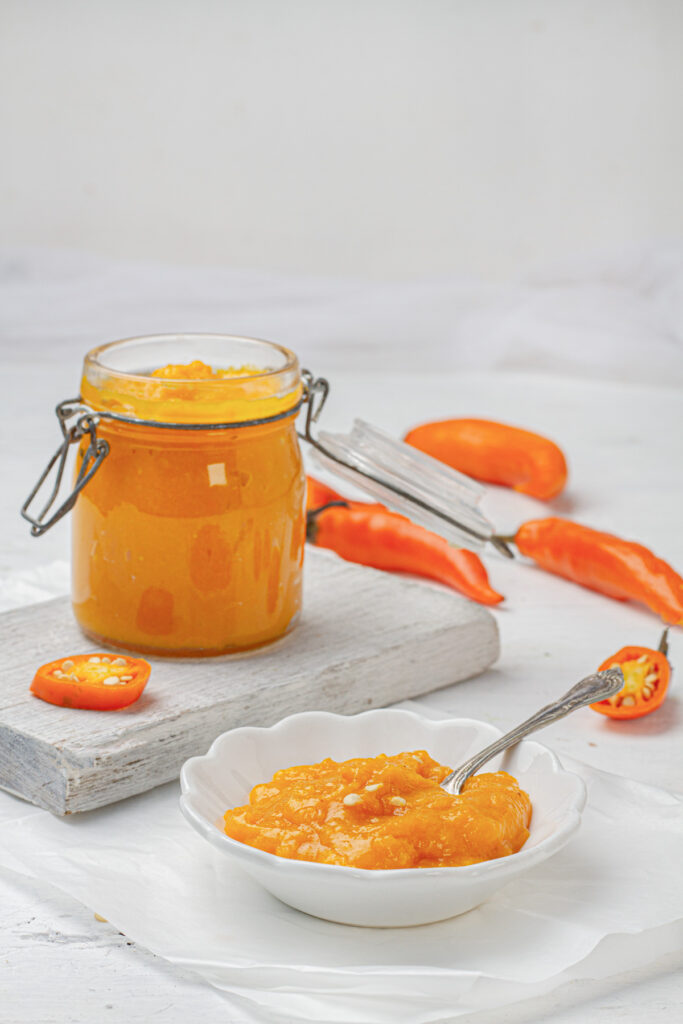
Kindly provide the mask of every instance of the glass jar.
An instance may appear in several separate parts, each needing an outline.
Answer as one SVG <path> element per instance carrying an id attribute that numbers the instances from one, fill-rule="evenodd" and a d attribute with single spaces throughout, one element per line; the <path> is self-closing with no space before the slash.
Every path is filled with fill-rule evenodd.
<path id="1" fill-rule="evenodd" d="M 182 334 L 130 339 L 101 346 L 86 355 L 80 397 L 56 405 L 63 439 L 20 510 L 37 538 L 73 509 L 72 591 L 74 614 L 85 633 L 97 641 L 132 650 L 170 656 L 215 655 L 257 647 L 279 638 L 294 626 L 301 610 L 302 568 L 306 526 L 304 508 L 305 478 L 297 436 L 304 437 L 321 466 L 457 546 L 479 550 L 489 542 L 507 558 L 514 555 L 478 506 L 485 491 L 478 483 L 358 419 L 349 435 L 312 432 L 330 391 L 328 381 L 300 369 L 296 356 L 283 347 L 264 341 L 225 335 Z M 71 445 L 79 445 L 74 486 L 55 510 Z M 296 413 L 307 405 L 301 435 L 295 429 Z M 50 494 L 40 513 L 32 508 L 46 488 Z"/>
<path id="2" fill-rule="evenodd" d="M 293 627 L 301 609 L 305 476 L 294 422 L 303 392 L 297 356 L 280 346 L 263 341 L 224 335 L 169 335 L 118 341 L 92 350 L 85 358 L 80 399 L 95 413 L 98 440 L 110 449 L 72 507 L 72 598 L 75 617 L 86 634 L 97 641 L 127 649 L 173 656 L 214 655 L 256 647 L 279 638 Z M 151 373 L 168 364 L 188 364 L 198 360 L 221 372 L 215 379 L 172 379 Z M 80 442 L 76 470 L 77 476 L 88 456 L 88 434 Z"/>

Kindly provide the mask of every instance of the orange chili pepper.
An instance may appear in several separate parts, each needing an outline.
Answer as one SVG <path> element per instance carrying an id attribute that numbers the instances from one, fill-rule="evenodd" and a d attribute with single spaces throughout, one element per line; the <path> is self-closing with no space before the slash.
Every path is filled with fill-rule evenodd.
<path id="1" fill-rule="evenodd" d="M 423 424 L 409 431 L 404 438 L 405 442 L 467 475 L 485 482 L 506 486 L 543 500 L 548 500 L 561 492 L 567 480 L 567 467 L 564 455 L 555 443 L 538 434 L 497 422 L 481 419 L 451 419 Z"/>
<path id="2" fill-rule="evenodd" d="M 41 666 L 37 671 L 30 688 L 35 695 L 46 702 L 65 707 L 105 711 L 121 709 L 135 702 L 141 696 L 149 677 L 152 666 L 145 660 L 124 655 L 113 655 L 109 653 L 98 653 L 65 657 Z"/>
<path id="3" fill-rule="evenodd" d="M 407 572 L 442 582 L 481 604 L 494 605 L 503 600 L 502 596 L 491 588 L 485 567 L 474 552 L 452 547 L 445 539 L 378 504 L 367 504 L 359 502 L 344 502 L 342 508 L 337 503 L 308 511 L 307 539 L 318 546 L 333 550 L 344 559 L 382 570 Z"/>
<path id="4" fill-rule="evenodd" d="M 624 675 L 625 685 L 617 694 L 612 697 L 590 705 L 592 709 L 611 718 L 621 720 L 638 718 L 650 713 L 660 706 L 665 699 L 669 683 L 671 670 L 667 657 L 667 628 L 662 636 L 658 650 L 641 647 L 625 647 L 602 663 L 598 671 L 602 671 L 609 668 L 620 667 Z"/>
<path id="5" fill-rule="evenodd" d="M 333 501 L 343 500 L 340 494 L 320 481 L 310 476 L 306 476 L 306 510 L 316 509 Z"/>
<path id="6" fill-rule="evenodd" d="M 669 624 L 683 624 L 683 580 L 673 568 L 643 545 L 560 518 L 547 518 L 523 523 L 513 539 L 521 553 L 529 557 L 546 570 L 618 600 L 633 600 L 646 605 Z"/>

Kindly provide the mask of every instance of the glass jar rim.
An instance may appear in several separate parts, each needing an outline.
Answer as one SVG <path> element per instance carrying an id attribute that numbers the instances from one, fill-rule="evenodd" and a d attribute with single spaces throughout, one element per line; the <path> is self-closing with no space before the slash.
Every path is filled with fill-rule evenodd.
<path id="1" fill-rule="evenodd" d="M 84 358 L 84 370 L 91 368 L 114 378 L 124 379 L 127 381 L 144 383 L 152 379 L 151 373 L 133 372 L 113 366 L 102 359 L 103 355 L 112 351 L 117 352 L 137 344 L 160 344 L 175 341 L 208 342 L 206 343 L 233 342 L 251 344 L 278 353 L 283 359 L 282 365 L 260 369 L 253 373 L 236 373 L 232 375 L 227 374 L 216 379 L 176 378 L 164 380 L 164 384 L 173 390 L 173 385 L 185 386 L 190 382 L 196 384 L 201 383 L 202 389 L 214 387 L 226 387 L 238 381 L 244 382 L 267 378 L 289 372 L 299 372 L 299 361 L 295 353 L 283 346 L 265 339 L 249 336 L 207 332 L 175 332 L 169 333 L 133 336 L 104 343 L 88 351 Z"/>
<path id="2" fill-rule="evenodd" d="M 303 391 L 302 373 L 297 356 L 285 347 L 264 340 L 228 334 L 174 333 L 170 334 L 138 336 L 102 345 L 85 354 L 81 384 L 81 400 L 94 411 L 109 414 L 111 418 L 129 419 L 146 422 L 224 424 L 269 420 L 286 412 L 298 409 Z M 190 367 L 193 361 L 209 365 L 216 375 L 204 376 L 198 371 L 194 378 L 189 368 L 180 379 L 174 375 L 180 367 Z M 153 372 L 166 367 L 172 368 L 171 377 Z"/>

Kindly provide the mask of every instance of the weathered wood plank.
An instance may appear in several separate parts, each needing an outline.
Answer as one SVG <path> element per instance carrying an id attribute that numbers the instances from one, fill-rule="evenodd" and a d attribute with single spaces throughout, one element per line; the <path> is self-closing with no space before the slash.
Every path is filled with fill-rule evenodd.
<path id="1" fill-rule="evenodd" d="M 213 739 L 225 729 L 247 724 L 268 725 L 293 712 L 314 708 L 349 713 L 423 694 L 482 672 L 499 654 L 497 626 L 491 614 L 445 588 L 352 565 L 327 552 L 308 549 L 305 570 L 305 609 L 300 623 L 288 638 L 255 653 L 215 659 L 172 660 L 154 659 L 151 679 L 141 700 L 124 711 L 103 713 L 64 709 L 45 704 L 30 695 L 28 687 L 38 665 L 70 653 L 85 653 L 97 650 L 79 631 L 65 597 L 0 615 L 0 647 L 3 653 L 3 672 L 0 681 L 0 786 L 58 814 L 87 810 L 138 793 L 176 777 L 185 758 L 204 752 Z"/>

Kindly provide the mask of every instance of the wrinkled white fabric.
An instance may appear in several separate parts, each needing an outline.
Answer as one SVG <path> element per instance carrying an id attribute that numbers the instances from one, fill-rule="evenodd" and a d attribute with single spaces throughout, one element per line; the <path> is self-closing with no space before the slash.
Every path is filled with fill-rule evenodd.
<path id="1" fill-rule="evenodd" d="M 680 884 L 680 853 L 683 843 L 683 800 L 678 796 L 566 760 L 564 765 L 584 777 L 590 792 L 581 830 L 565 849 L 467 915 L 431 926 L 401 929 L 357 929 L 314 919 L 284 906 L 256 885 L 190 829 L 178 810 L 178 785 L 170 784 L 111 807 L 64 820 L 0 793 L 0 865 L 50 881 L 101 914 L 132 939 L 169 960 L 199 973 L 211 984 L 241 998 L 247 1006 L 287 1020 L 355 1022 L 429 1022 L 538 995 L 572 978 L 607 975 L 624 969 L 624 962 L 647 963 L 683 942 L 683 889 Z"/>
<path id="2" fill-rule="evenodd" d="M 2 575 L 0 579 L 0 612 L 42 601 L 68 593 L 69 588 L 70 572 L 68 563 L 60 560 L 38 567 L 10 572 Z"/>
<path id="3" fill-rule="evenodd" d="M 563 764 L 585 778 L 589 799 L 579 834 L 551 860 L 510 885 L 475 911 L 453 920 L 418 928 L 377 930 L 339 926 L 302 915 L 275 900 L 195 834 L 179 813 L 177 783 L 94 812 L 61 820 L 0 791 L 0 867 L 49 881 L 101 914 L 132 939 L 170 961 L 194 971 L 226 995 L 245 1021 L 331 1021 L 340 1024 L 427 1024 L 541 995 L 573 979 L 602 977 L 651 962 L 683 944 L 683 888 L 680 884 L 680 852 L 683 847 L 683 798 L 591 767 L 564 756 Z M 5 607 L 56 596 L 68 589 L 68 565 L 60 561 L 44 568 L 4 575 L 0 591 Z M 440 718 L 444 711 L 409 701 L 412 710 Z"/>

